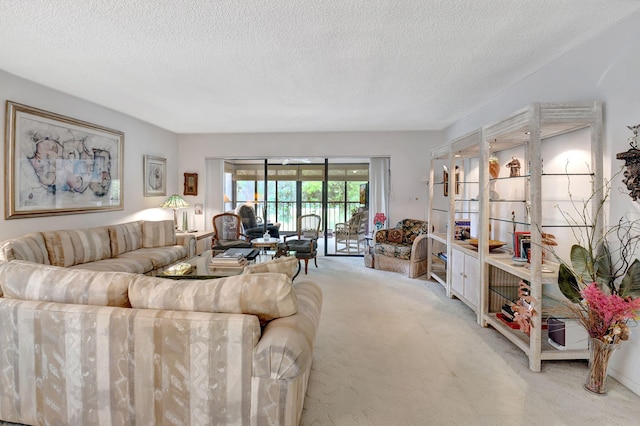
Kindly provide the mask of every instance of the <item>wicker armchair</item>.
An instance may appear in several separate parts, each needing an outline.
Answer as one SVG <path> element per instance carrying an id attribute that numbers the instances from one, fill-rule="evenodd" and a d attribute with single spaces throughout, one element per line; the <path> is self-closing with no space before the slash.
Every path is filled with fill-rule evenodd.
<path id="1" fill-rule="evenodd" d="M 368 211 L 365 210 L 354 214 L 347 223 L 335 223 L 335 253 L 359 254 L 364 252 L 366 244 L 365 238 L 368 216 Z"/>
<path id="2" fill-rule="evenodd" d="M 427 272 L 427 261 L 428 247 L 427 243 L 428 223 L 424 221 L 412 219 L 404 219 L 397 223 L 395 228 L 378 230 L 375 234 L 374 257 L 374 265 L 375 269 L 400 272 L 411 278 L 419 277 Z"/>

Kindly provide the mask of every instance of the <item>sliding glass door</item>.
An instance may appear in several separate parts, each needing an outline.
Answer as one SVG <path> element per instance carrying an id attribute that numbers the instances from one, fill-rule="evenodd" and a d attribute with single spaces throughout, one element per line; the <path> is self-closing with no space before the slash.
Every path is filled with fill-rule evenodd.
<path id="1" fill-rule="evenodd" d="M 368 160 L 336 160 L 320 159 L 297 164 L 274 159 L 260 160 L 234 160 L 226 159 L 225 164 L 225 208 L 236 209 L 239 205 L 246 204 L 254 208 L 256 215 L 264 222 L 280 224 L 280 235 L 296 234 L 297 219 L 300 215 L 317 214 L 323 218 L 321 250 L 325 255 L 362 255 L 364 250 L 350 251 L 339 250 L 345 243 L 336 244 L 334 240 L 336 225 L 348 223 L 354 214 L 368 211 Z M 267 184 L 265 194 L 265 175 Z"/>

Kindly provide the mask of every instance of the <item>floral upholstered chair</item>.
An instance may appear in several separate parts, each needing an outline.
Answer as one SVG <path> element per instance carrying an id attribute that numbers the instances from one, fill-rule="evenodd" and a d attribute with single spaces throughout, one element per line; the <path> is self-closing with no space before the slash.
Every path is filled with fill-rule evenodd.
<path id="1" fill-rule="evenodd" d="M 374 265 L 375 269 L 400 272 L 411 278 L 417 277 L 426 273 L 427 269 L 427 256 L 428 248 L 427 244 L 428 222 L 414 219 L 402 219 L 394 228 L 377 230 L 375 234 L 374 257 Z"/>

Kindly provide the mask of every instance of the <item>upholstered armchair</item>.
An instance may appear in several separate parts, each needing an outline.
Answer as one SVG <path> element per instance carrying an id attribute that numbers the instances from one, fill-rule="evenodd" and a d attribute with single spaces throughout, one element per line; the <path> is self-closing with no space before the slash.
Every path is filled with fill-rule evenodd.
<path id="1" fill-rule="evenodd" d="M 374 265 L 375 269 L 400 272 L 411 278 L 417 277 L 426 273 L 427 269 L 427 256 L 428 250 L 427 243 L 428 223 L 424 221 L 412 219 L 402 219 L 394 228 L 378 230 L 375 234 L 374 255 Z"/>
<path id="2" fill-rule="evenodd" d="M 240 217 L 233 213 L 223 213 L 215 216 L 212 219 L 214 231 L 212 246 L 213 253 L 219 253 L 231 248 L 251 248 L 252 245 L 248 236 L 244 235 L 241 231 L 242 226 Z"/>
<path id="3" fill-rule="evenodd" d="M 251 239 L 258 238 L 262 238 L 264 234 L 264 223 L 259 223 L 255 214 L 253 207 L 245 204 L 237 207 L 236 212 L 242 221 L 243 233 Z M 280 224 L 267 224 L 267 230 L 272 237 L 279 238 L 279 230 Z"/>
<path id="4" fill-rule="evenodd" d="M 347 223 L 336 223 L 335 228 L 335 252 L 337 253 L 358 254 L 363 252 L 365 248 L 365 236 L 368 218 L 368 211 L 364 210 L 353 215 Z"/>

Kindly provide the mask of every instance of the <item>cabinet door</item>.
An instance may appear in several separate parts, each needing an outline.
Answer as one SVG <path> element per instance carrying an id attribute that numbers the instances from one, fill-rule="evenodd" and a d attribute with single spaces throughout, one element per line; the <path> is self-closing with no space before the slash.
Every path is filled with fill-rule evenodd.
<path id="1" fill-rule="evenodd" d="M 464 272 L 465 270 L 464 291 L 464 297 L 476 308 L 479 304 L 480 285 L 479 264 L 479 260 L 471 256 L 465 255 L 465 265 Z"/>
<path id="2" fill-rule="evenodd" d="M 451 282 L 452 290 L 460 295 L 464 296 L 465 265 L 465 254 L 459 251 L 454 249 L 452 252 L 452 257 L 451 261 L 452 271 L 451 269 L 452 277 Z"/>

